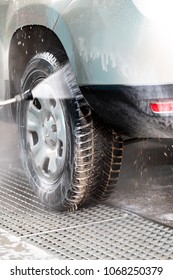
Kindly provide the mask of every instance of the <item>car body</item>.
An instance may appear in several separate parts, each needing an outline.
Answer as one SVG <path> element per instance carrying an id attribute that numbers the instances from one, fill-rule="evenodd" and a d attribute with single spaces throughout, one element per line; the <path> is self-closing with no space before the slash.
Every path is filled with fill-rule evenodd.
<path id="1" fill-rule="evenodd" d="M 79 0 L 27 0 L 23 1 L 15 0 L 1 0 L 0 5 L 0 16 L 1 20 L 0 31 L 1 42 L 0 46 L 1 80 L 0 84 L 1 100 L 11 97 L 20 92 L 22 76 L 29 61 L 35 54 L 49 51 L 56 52 L 57 44 L 67 56 L 76 77 L 80 90 L 92 109 L 101 120 L 115 130 L 117 134 L 133 137 L 172 137 L 173 92 L 172 78 L 173 68 L 173 57 L 172 53 L 173 45 L 172 32 L 171 1 L 118 0 L 89 0 L 85 1 Z"/>
<path id="2" fill-rule="evenodd" d="M 149 103 L 172 98 L 172 83 L 173 61 L 172 54 L 173 41 L 171 35 L 170 14 L 164 14 L 168 9 L 162 11 L 164 22 L 157 18 L 158 12 L 153 2 L 149 7 L 151 12 L 147 14 L 147 1 L 134 1 L 130 0 L 120 1 L 95 1 L 91 0 L 83 1 L 78 0 L 74 1 L 48 1 L 43 0 L 33 1 L 3 0 L 1 4 L 1 27 L 0 31 L 1 39 L 1 70 L 1 87 L 3 87 L 4 81 L 9 79 L 8 60 L 10 65 L 15 47 L 16 36 L 20 38 L 17 46 L 22 62 L 17 59 L 12 67 L 24 67 L 31 53 L 27 53 L 28 45 L 27 39 L 23 37 L 21 30 L 29 26 L 37 29 L 40 24 L 40 30 L 45 27 L 54 32 L 61 42 L 68 56 L 77 78 L 79 85 L 83 87 L 83 91 L 92 106 L 104 120 L 109 122 L 118 131 L 124 134 L 142 137 L 171 137 L 172 131 L 171 118 L 164 113 L 161 117 L 151 110 Z M 143 8 L 140 2 L 146 2 Z M 41 45 L 39 41 L 32 44 Z M 4 98 L 4 87 L 1 92 Z"/>

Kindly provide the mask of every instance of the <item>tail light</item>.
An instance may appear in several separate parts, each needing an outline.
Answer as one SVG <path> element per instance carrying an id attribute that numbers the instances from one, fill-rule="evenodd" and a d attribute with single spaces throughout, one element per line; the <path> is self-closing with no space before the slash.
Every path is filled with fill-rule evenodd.
<path id="1" fill-rule="evenodd" d="M 154 114 L 155 113 L 173 113 L 173 100 L 170 101 L 169 99 L 169 101 L 155 102 L 150 103 L 150 106 Z"/>

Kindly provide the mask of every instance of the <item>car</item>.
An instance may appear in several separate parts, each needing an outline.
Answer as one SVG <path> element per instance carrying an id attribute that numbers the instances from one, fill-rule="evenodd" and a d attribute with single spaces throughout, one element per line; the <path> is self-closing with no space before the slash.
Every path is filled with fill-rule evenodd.
<path id="1" fill-rule="evenodd" d="M 14 118 L 18 125 L 19 139 L 22 158 L 25 169 L 31 185 L 42 203 L 49 208 L 63 210 L 74 210 L 94 199 L 99 201 L 109 197 L 116 184 L 120 171 L 122 160 L 124 137 L 148 138 L 161 137 L 172 137 L 173 93 L 173 51 L 172 28 L 171 1 L 139 0 L 47 0 L 0 0 L 0 52 L 1 75 L 0 91 L 2 100 L 14 97 L 16 94 L 42 87 L 41 94 L 28 101 L 24 101 L 8 108 L 8 114 Z M 1 116 L 5 107 L 0 107 Z M 60 90 L 67 98 L 59 95 Z"/>

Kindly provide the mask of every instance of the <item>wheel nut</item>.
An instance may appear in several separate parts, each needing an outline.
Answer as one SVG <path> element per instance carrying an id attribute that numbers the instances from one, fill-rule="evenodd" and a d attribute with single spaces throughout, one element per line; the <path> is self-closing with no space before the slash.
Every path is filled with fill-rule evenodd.
<path id="1" fill-rule="evenodd" d="M 54 146 L 56 145 L 54 141 L 51 139 L 50 142 L 51 145 Z"/>
<path id="2" fill-rule="evenodd" d="M 56 132 L 57 130 L 56 125 L 55 124 L 51 126 L 52 132 Z"/>

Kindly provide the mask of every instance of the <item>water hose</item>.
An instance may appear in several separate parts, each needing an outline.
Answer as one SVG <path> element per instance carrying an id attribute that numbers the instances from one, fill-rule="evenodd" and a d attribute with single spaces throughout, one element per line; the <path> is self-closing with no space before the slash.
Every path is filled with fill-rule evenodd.
<path id="1" fill-rule="evenodd" d="M 29 88 L 29 90 L 27 90 L 21 94 L 18 94 L 15 96 L 13 98 L 2 101 L 0 101 L 0 106 L 3 106 L 8 105 L 14 103 L 18 102 L 16 103 L 18 103 L 24 100 L 33 100 L 33 97 L 32 92 Z"/>

